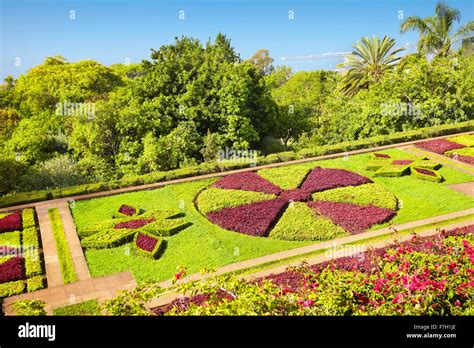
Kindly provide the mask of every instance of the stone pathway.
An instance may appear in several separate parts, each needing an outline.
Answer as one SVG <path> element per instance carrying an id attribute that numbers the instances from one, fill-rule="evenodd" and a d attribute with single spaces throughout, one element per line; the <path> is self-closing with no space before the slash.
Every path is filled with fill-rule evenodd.
<path id="1" fill-rule="evenodd" d="M 407 142 L 394 144 L 350 151 L 308 158 L 270 164 L 229 171 L 196 176 L 172 180 L 150 184 L 131 187 L 127 187 L 113 190 L 74 196 L 64 198 L 54 199 L 49 201 L 25 204 L 4 208 L 0 208 L 0 212 L 7 212 L 13 210 L 34 207 L 44 204 L 49 204 L 58 205 L 73 199 L 74 201 L 114 195 L 128 192 L 132 192 L 150 189 L 154 189 L 169 185 L 200 180 L 204 179 L 220 177 L 237 173 L 252 171 L 269 168 L 273 168 L 293 164 L 303 163 L 320 160 L 337 158 L 347 156 L 366 153 L 394 148 L 409 148 L 409 145 L 413 145 L 421 140 Z M 473 134 L 474 131 L 437 137 L 423 140 L 430 140 L 443 139 L 448 137 Z M 459 164 L 460 162 L 455 161 L 443 156 L 440 156 Z M 474 168 L 471 173 L 474 175 Z"/>
<path id="2" fill-rule="evenodd" d="M 447 186 L 454 190 L 461 193 L 474 197 L 474 182 L 467 182 L 469 183 L 465 183 L 449 185 Z"/>
<path id="3" fill-rule="evenodd" d="M 137 285 L 133 275 L 129 272 L 123 272 L 109 276 L 99 277 L 80 280 L 76 282 L 59 286 L 51 287 L 33 292 L 27 293 L 6 298 L 3 304 L 4 313 L 7 315 L 15 315 L 12 311 L 12 303 L 18 300 L 28 300 L 35 299 L 45 301 L 46 303 L 45 309 L 50 316 L 53 312 L 53 309 L 94 299 L 97 299 L 99 303 L 111 298 L 115 297 L 120 290 L 134 289 Z"/>
<path id="4" fill-rule="evenodd" d="M 37 218 L 38 216 L 39 226 L 43 250 L 44 261 L 45 263 L 46 275 L 48 286 L 53 287 L 58 286 L 63 284 L 62 277 L 59 265 L 59 261 L 51 225 L 48 213 L 49 206 L 45 205 L 40 207 L 36 208 Z"/>
<path id="5" fill-rule="evenodd" d="M 336 248 L 334 252 L 326 252 L 320 255 L 310 257 L 304 260 L 310 265 L 312 265 L 343 257 L 356 255 L 364 252 L 369 248 L 382 248 L 391 244 L 396 240 L 405 241 L 412 238 L 411 234 L 404 235 L 394 234 L 391 238 L 381 241 L 369 243 L 362 245 L 350 245 L 341 250 Z M 290 267 L 298 266 L 303 261 L 301 260 L 292 262 L 253 273 L 238 276 L 238 278 L 246 280 L 251 280 L 267 276 L 284 272 Z M 162 306 L 167 304 L 178 298 L 183 297 L 183 294 L 177 293 L 170 289 L 167 293 L 150 301 L 147 305 L 149 309 Z M 474 223 L 474 221 L 468 221 L 453 224 L 443 227 L 443 229 L 449 230 L 469 225 Z M 436 228 L 417 233 L 420 236 L 430 236 L 440 232 Z M 217 272 L 211 275 L 201 276 L 200 279 L 227 272 Z M 197 279 L 190 279 L 185 278 L 181 281 L 199 280 Z M 197 277 L 189 277 L 192 278 L 199 278 Z"/>

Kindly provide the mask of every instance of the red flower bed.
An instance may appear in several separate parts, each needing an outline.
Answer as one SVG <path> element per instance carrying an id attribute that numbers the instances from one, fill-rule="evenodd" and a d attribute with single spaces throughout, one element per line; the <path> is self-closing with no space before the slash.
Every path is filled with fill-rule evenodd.
<path id="1" fill-rule="evenodd" d="M 432 140 L 420 142 L 415 144 L 417 147 L 422 148 L 429 151 L 440 154 L 444 154 L 447 151 L 463 148 L 466 146 L 459 144 L 443 139 L 439 139 L 441 140 Z"/>
<path id="2" fill-rule="evenodd" d="M 420 168 L 414 168 L 417 172 L 422 174 L 432 176 L 436 176 L 432 171 Z"/>
<path id="3" fill-rule="evenodd" d="M 136 214 L 136 209 L 127 205 L 123 204 L 119 209 L 118 212 L 128 216 L 132 216 Z"/>
<path id="4" fill-rule="evenodd" d="M 387 154 L 378 153 L 374 153 L 374 156 L 380 158 L 389 158 L 391 157 Z"/>
<path id="5" fill-rule="evenodd" d="M 140 219 L 123 222 L 119 223 L 114 226 L 115 229 L 136 229 L 144 226 L 156 220 L 154 218 L 150 218 L 148 219 Z"/>
<path id="6" fill-rule="evenodd" d="M 457 155 L 456 158 L 458 160 L 469 164 L 474 165 L 474 157 L 471 156 Z"/>
<path id="7" fill-rule="evenodd" d="M 309 192 L 317 192 L 340 187 L 351 186 L 356 186 L 369 183 L 373 181 L 356 173 L 341 169 L 324 169 L 316 166 L 310 173 L 301 187 L 302 190 Z"/>
<path id="8" fill-rule="evenodd" d="M 286 190 L 282 192 L 279 196 L 279 198 L 280 198 L 287 201 L 305 201 L 309 199 L 310 195 L 310 193 L 306 191 L 299 189 L 294 189 L 292 190 Z"/>
<path id="9" fill-rule="evenodd" d="M 9 260 L 1 264 L 0 265 L 0 283 L 2 283 L 17 280 L 24 279 L 24 272 L 23 259 L 20 257 L 14 257 Z"/>
<path id="10" fill-rule="evenodd" d="M 215 187 L 225 189 L 237 189 L 251 191 L 262 192 L 272 194 L 279 194 L 282 190 L 277 186 L 264 179 L 255 173 L 251 172 L 247 172 L 243 173 L 239 173 L 230 175 L 223 178 L 215 182 L 212 186 Z"/>
<path id="11" fill-rule="evenodd" d="M 0 219 L 0 232 L 22 231 L 22 221 L 21 212 L 14 212 Z"/>
<path id="12" fill-rule="evenodd" d="M 139 233 L 137 237 L 136 244 L 137 247 L 143 250 L 150 252 L 152 252 L 158 242 L 157 239 L 151 237 L 141 233 Z"/>
<path id="13" fill-rule="evenodd" d="M 391 162 L 391 164 L 396 165 L 408 165 L 414 162 L 412 161 L 414 160 L 395 160 Z"/>
<path id="14" fill-rule="evenodd" d="M 239 206 L 231 208 L 225 208 L 219 211 L 211 212 L 207 214 L 208 219 L 214 223 L 225 229 L 235 231 L 254 236 L 264 237 L 267 231 L 272 223 L 286 205 L 286 201 L 278 198 L 273 200 L 268 200 Z"/>
<path id="15" fill-rule="evenodd" d="M 385 222 L 391 219 L 395 215 L 395 211 L 388 209 L 371 206 L 360 206 L 349 203 L 320 201 L 310 202 L 307 204 L 318 213 L 330 219 L 334 223 L 344 228 L 353 234 L 359 233 L 376 224 Z"/>

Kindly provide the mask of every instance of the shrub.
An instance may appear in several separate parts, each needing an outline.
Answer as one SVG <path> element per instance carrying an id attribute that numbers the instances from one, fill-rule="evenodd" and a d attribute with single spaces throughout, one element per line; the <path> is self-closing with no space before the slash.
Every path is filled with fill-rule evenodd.
<path id="1" fill-rule="evenodd" d="M 163 219 L 161 220 L 155 221 L 141 228 L 141 230 L 152 234 L 158 236 L 171 236 L 189 227 L 193 223 L 183 221 L 182 219 Z"/>
<path id="2" fill-rule="evenodd" d="M 31 292 L 45 288 L 44 287 L 44 281 L 43 277 L 38 275 L 27 279 L 27 292 Z"/>
<path id="3" fill-rule="evenodd" d="M 3 232 L 21 231 L 23 229 L 22 224 L 22 218 L 21 213 L 17 211 L 10 214 L 0 219 L 0 233 Z"/>
<path id="4" fill-rule="evenodd" d="M 278 194 L 283 190 L 264 179 L 255 173 L 251 172 L 245 172 L 243 173 L 231 174 L 213 183 L 212 186 L 213 187 L 225 189 L 244 190 L 250 191 L 261 192 L 269 194 Z"/>
<path id="5" fill-rule="evenodd" d="M 81 244 L 84 248 L 100 249 L 107 248 L 111 248 L 119 246 L 127 243 L 133 240 L 133 236 L 138 231 L 127 229 L 109 229 L 107 230 L 100 231 L 86 238 L 82 239 Z"/>
<path id="6" fill-rule="evenodd" d="M 25 288 L 25 284 L 23 280 L 17 280 L 19 281 L 14 281 L 0 284 L 0 298 L 7 297 L 19 294 L 24 292 Z"/>
<path id="7" fill-rule="evenodd" d="M 218 188 L 213 188 L 211 187 L 201 192 L 198 196 L 196 202 L 197 207 L 204 215 L 211 211 L 215 211 L 240 205 L 276 198 L 276 195 L 258 192 L 239 190 L 226 190 Z"/>
<path id="8" fill-rule="evenodd" d="M 375 172 L 375 176 L 388 177 L 400 177 L 407 173 L 409 173 L 410 169 L 410 167 L 409 166 L 397 165 L 387 165 L 382 167 Z"/>
<path id="9" fill-rule="evenodd" d="M 272 168 L 268 169 L 263 169 L 258 171 L 258 175 L 285 190 L 296 188 L 301 184 L 309 172 L 311 168 L 305 168 L 298 166 L 293 166 L 289 166 Z"/>
<path id="10" fill-rule="evenodd" d="M 57 308 L 53 310 L 53 315 L 58 316 L 93 316 L 100 315 L 98 300 L 93 299 L 93 300 L 86 301 L 79 303 Z"/>
<path id="11" fill-rule="evenodd" d="M 424 168 L 431 169 L 435 170 L 441 167 L 441 164 L 438 162 L 433 161 L 424 159 L 423 160 L 419 160 L 415 161 L 412 165 L 412 167 Z"/>
<path id="12" fill-rule="evenodd" d="M 327 169 L 316 167 L 310 173 L 302 185 L 300 189 L 310 192 L 315 192 L 347 186 L 355 186 L 370 183 L 373 181 L 356 173 L 341 169 L 335 169 L 331 168 Z"/>
<path id="13" fill-rule="evenodd" d="M 36 226 L 35 219 L 35 214 L 34 209 L 30 208 L 28 208 L 22 210 L 22 215 L 23 229 L 31 228 Z"/>
<path id="14" fill-rule="evenodd" d="M 36 191 L 19 193 L 11 195 L 0 197 L 0 207 L 5 207 L 17 205 L 25 204 L 52 199 L 52 195 L 51 192 L 44 190 L 40 191 Z"/>
<path id="15" fill-rule="evenodd" d="M 73 282 L 77 280 L 77 276 L 74 268 L 74 264 L 70 252 L 61 218 L 58 209 L 54 208 L 48 210 L 48 214 L 50 221 L 52 229 L 59 261 L 59 264 L 63 281 L 65 283 L 69 283 Z"/>
<path id="16" fill-rule="evenodd" d="M 474 135 L 472 134 L 468 134 L 470 135 L 464 135 L 453 137 L 448 138 L 447 140 L 448 140 L 467 147 L 474 147 Z"/>
<path id="17" fill-rule="evenodd" d="M 19 248 L 21 245 L 21 232 L 17 231 L 13 232 L 8 232 L 0 233 L 0 246 L 4 246 Z"/>
<path id="18" fill-rule="evenodd" d="M 164 249 L 165 245 L 165 241 L 160 238 L 158 238 L 151 234 L 144 232 L 140 231 L 135 234 L 134 241 L 133 245 L 134 245 L 136 250 L 140 255 L 154 259 L 156 259 L 160 257 Z"/>
<path id="19" fill-rule="evenodd" d="M 273 199 L 275 200 L 270 200 L 247 204 L 232 208 L 225 208 L 216 212 L 211 212 L 207 214 L 208 219 L 214 223 L 225 229 L 234 231 L 254 236 L 258 236 L 262 237 L 266 235 L 269 227 L 286 205 L 286 201 L 281 199 Z"/>
<path id="20" fill-rule="evenodd" d="M 309 202 L 308 205 L 318 213 L 330 219 L 334 223 L 344 228 L 353 234 L 360 233 L 374 225 L 389 221 L 395 214 L 394 210 L 372 206 L 360 206 L 349 203 L 317 201 L 318 202 Z"/>
<path id="21" fill-rule="evenodd" d="M 367 170 L 375 170 L 375 171 L 387 165 L 388 164 L 386 160 L 376 159 L 375 159 L 367 162 L 366 167 Z"/>
<path id="22" fill-rule="evenodd" d="M 397 209 L 397 198 L 389 191 L 379 184 L 371 183 L 373 184 L 366 184 L 358 186 L 351 186 L 315 193 L 312 195 L 313 201 L 322 201 L 343 202 L 366 206 L 370 205 L 395 210 Z"/>
<path id="23" fill-rule="evenodd" d="M 44 308 L 46 303 L 40 300 L 18 300 L 13 303 L 12 308 L 16 315 L 21 316 L 45 316 L 46 312 Z"/>
<path id="24" fill-rule="evenodd" d="M 329 220 L 323 217 L 316 215 L 305 203 L 299 202 L 294 202 L 289 205 L 273 229 L 269 232 L 269 237 L 284 240 L 327 240 L 342 236 L 347 235 L 346 231 L 340 227 L 334 224 Z"/>
<path id="25" fill-rule="evenodd" d="M 474 147 L 468 147 L 460 149 L 452 150 L 445 152 L 445 155 L 449 157 L 454 158 L 461 156 L 469 156 L 474 157 Z"/>
<path id="26" fill-rule="evenodd" d="M 19 257 L 12 257 L 6 261 L 0 264 L 0 283 L 4 283 L 17 280 L 24 279 L 25 277 L 24 262 L 23 258 Z"/>
<path id="27" fill-rule="evenodd" d="M 413 169 L 412 167 L 412 172 L 415 177 L 419 179 L 430 181 L 438 183 L 442 181 L 443 177 L 438 173 L 429 169 L 424 168 L 420 168 L 414 167 Z"/>
<path id="28" fill-rule="evenodd" d="M 113 218 L 119 217 L 131 216 L 135 216 L 141 214 L 139 213 L 143 213 L 137 208 L 129 205 L 123 204 L 122 204 L 117 211 L 113 214 Z"/>
<path id="29" fill-rule="evenodd" d="M 442 155 L 443 154 L 447 151 L 464 148 L 466 146 L 444 139 L 439 139 L 437 140 L 432 140 L 420 142 L 416 143 L 415 146 L 432 152 L 437 153 Z"/>

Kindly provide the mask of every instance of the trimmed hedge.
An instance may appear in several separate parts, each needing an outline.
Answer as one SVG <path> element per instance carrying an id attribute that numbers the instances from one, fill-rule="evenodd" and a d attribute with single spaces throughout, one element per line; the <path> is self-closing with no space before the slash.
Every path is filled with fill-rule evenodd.
<path id="1" fill-rule="evenodd" d="M 31 292 L 42 289 L 46 286 L 44 286 L 44 281 L 43 276 L 35 276 L 28 279 L 27 280 L 27 292 Z"/>
<path id="2" fill-rule="evenodd" d="M 23 233 L 23 246 L 25 249 L 25 268 L 26 276 L 30 277 L 42 274 L 42 267 L 40 255 L 38 234 L 36 228 L 32 227 L 24 230 Z"/>
<path id="3" fill-rule="evenodd" d="M 35 219 L 35 214 L 34 209 L 30 208 L 26 209 L 23 209 L 22 212 L 22 219 L 23 229 L 26 229 L 31 228 L 36 226 Z"/>
<path id="4" fill-rule="evenodd" d="M 250 163 L 231 161 L 204 163 L 199 165 L 165 172 L 157 172 L 139 176 L 127 177 L 118 180 L 107 182 L 81 185 L 65 188 L 21 193 L 0 197 L 0 207 L 5 207 L 47 200 L 54 198 L 60 198 L 97 192 L 107 191 L 119 188 L 148 184 L 181 178 L 232 170 L 249 167 Z M 434 137 L 470 131 L 474 131 L 474 120 L 454 124 L 442 125 L 433 127 L 378 136 L 360 140 L 335 144 L 302 149 L 295 152 L 282 152 L 258 158 L 258 165 L 275 163 L 297 159 L 314 157 L 324 155 L 342 153 L 349 151 L 424 139 Z"/>
<path id="5" fill-rule="evenodd" d="M 425 174 L 418 171 L 416 167 L 412 168 L 412 173 L 416 178 L 424 180 L 438 183 L 442 181 L 443 177 L 438 173 L 429 169 L 425 168 L 418 168 L 419 170 L 424 171 L 431 173 L 431 175 L 429 174 Z"/>
<path id="6" fill-rule="evenodd" d="M 304 241 L 329 240 L 338 237 L 348 235 L 348 232 L 331 222 L 330 220 L 315 214 L 312 209 L 308 207 L 305 203 L 299 202 L 292 202 L 285 211 L 273 229 L 269 232 L 269 237 L 283 240 L 298 241 Z"/>
<path id="7" fill-rule="evenodd" d="M 17 280 L 19 281 L 15 281 L 3 283 L 0 284 L 0 298 L 7 297 L 23 293 L 25 289 L 25 282 L 22 280 Z"/>
<path id="8" fill-rule="evenodd" d="M 6 246 L 18 248 L 21 246 L 21 234 L 18 230 L 13 232 L 8 232 L 0 233 L 0 246 Z"/>
<path id="9" fill-rule="evenodd" d="M 468 147 L 474 147 L 474 135 L 470 134 L 472 135 L 465 135 L 448 138 L 448 140 L 459 144 Z"/>
<path id="10" fill-rule="evenodd" d="M 250 203 L 276 198 L 276 196 L 272 194 L 268 194 L 261 192 L 238 190 L 230 190 L 211 187 L 201 192 L 196 200 L 196 205 L 201 213 L 206 214 L 209 212 L 237 206 Z"/>
<path id="11" fill-rule="evenodd" d="M 93 316 L 100 315 L 99 305 L 98 300 L 94 299 L 79 303 L 57 308 L 53 310 L 53 315 L 58 316 Z"/>
<path id="12" fill-rule="evenodd" d="M 70 252 L 61 218 L 59 212 L 57 208 L 53 208 L 48 210 L 48 214 L 51 224 L 57 252 L 58 254 L 59 264 L 63 281 L 65 283 L 70 283 L 75 281 L 78 279 L 76 275 L 72 258 Z"/>
<path id="13" fill-rule="evenodd" d="M 137 230 L 133 229 L 108 229 L 96 233 L 90 236 L 85 238 L 81 241 L 81 245 L 85 248 L 98 249 L 111 248 L 119 246 L 132 241 L 133 237 Z"/>
<path id="14" fill-rule="evenodd" d="M 182 219 L 165 219 L 163 220 L 158 220 L 150 223 L 142 227 L 141 226 L 141 230 L 152 234 L 156 236 L 160 236 L 167 237 L 174 235 L 192 225 L 192 223 L 183 221 Z"/>
<path id="15" fill-rule="evenodd" d="M 136 232 L 133 242 L 134 247 L 138 254 L 148 258 L 157 259 L 161 256 L 165 248 L 165 242 L 162 238 L 158 238 L 154 235 L 143 231 L 139 231 L 137 234 Z M 153 249 L 154 250 L 148 251 L 141 248 L 137 245 L 137 239 L 139 238 L 140 234 L 154 239 L 156 242 L 156 244 Z"/>
<path id="16" fill-rule="evenodd" d="M 310 171 L 312 169 L 310 168 L 286 166 L 284 167 L 279 167 L 267 169 L 262 169 L 257 172 L 260 176 L 283 189 L 283 190 L 287 190 L 297 188 L 303 181 Z"/>
<path id="17" fill-rule="evenodd" d="M 410 169 L 410 167 L 408 166 L 396 165 L 387 165 L 375 171 L 375 176 L 390 177 L 400 177 L 407 173 Z"/>
<path id="18" fill-rule="evenodd" d="M 394 210 L 397 210 L 397 198 L 389 191 L 379 184 L 373 183 L 357 186 L 351 186 L 315 193 L 312 196 L 313 200 L 317 201 L 321 200 L 324 201 L 343 202 L 366 206 L 371 205 Z"/>

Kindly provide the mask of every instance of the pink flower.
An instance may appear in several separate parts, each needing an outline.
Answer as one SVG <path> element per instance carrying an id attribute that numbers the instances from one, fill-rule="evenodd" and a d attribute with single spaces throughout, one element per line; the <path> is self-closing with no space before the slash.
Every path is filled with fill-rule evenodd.
<path id="1" fill-rule="evenodd" d="M 459 300 L 455 300 L 454 303 L 455 306 L 461 306 L 461 304 Z"/>
<path id="2" fill-rule="evenodd" d="M 314 301 L 309 299 L 305 301 L 304 300 L 303 306 L 306 307 L 311 307 L 314 303 Z"/>

